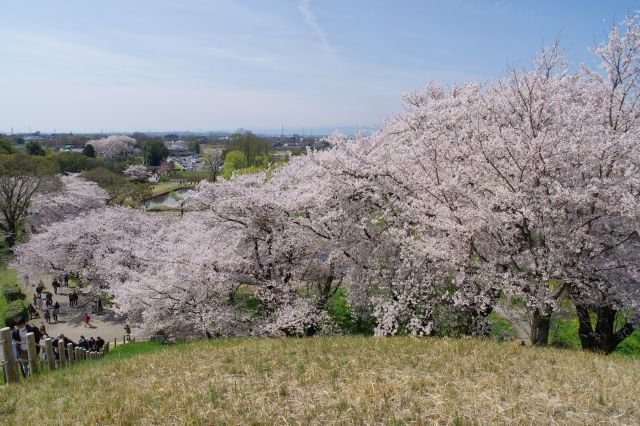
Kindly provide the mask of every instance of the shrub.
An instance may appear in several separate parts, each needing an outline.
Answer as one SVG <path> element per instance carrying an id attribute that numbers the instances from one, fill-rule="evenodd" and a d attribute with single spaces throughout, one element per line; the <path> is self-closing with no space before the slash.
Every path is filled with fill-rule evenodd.
<path id="1" fill-rule="evenodd" d="M 2 291 L 4 297 L 8 302 L 21 301 L 25 299 L 26 295 L 22 291 L 17 285 L 8 285 L 3 288 Z"/>
<path id="2" fill-rule="evenodd" d="M 16 321 L 19 316 L 25 319 L 28 319 L 28 313 L 27 309 L 22 301 L 14 301 L 9 304 L 7 311 L 5 312 L 3 320 L 6 327 L 12 327 L 16 325 Z"/>

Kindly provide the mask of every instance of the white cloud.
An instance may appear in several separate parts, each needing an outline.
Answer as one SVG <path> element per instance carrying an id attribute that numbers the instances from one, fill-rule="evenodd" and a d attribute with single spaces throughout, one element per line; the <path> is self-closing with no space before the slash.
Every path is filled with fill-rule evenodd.
<path id="1" fill-rule="evenodd" d="M 323 48 L 327 53 L 331 54 L 335 54 L 336 50 L 329 42 L 326 34 L 324 30 L 320 25 L 315 14 L 311 8 L 311 0 L 300 0 L 298 3 L 298 9 L 302 15 L 307 26 L 311 28 L 315 32 L 319 39 Z"/>

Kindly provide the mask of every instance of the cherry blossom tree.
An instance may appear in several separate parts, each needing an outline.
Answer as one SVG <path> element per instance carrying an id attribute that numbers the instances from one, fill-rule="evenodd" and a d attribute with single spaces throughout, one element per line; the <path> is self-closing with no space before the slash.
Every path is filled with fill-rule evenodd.
<path id="1" fill-rule="evenodd" d="M 107 137 L 99 139 L 87 141 L 86 145 L 92 145 L 96 153 L 100 156 L 111 159 L 120 157 L 124 157 L 138 153 L 139 153 L 139 150 L 135 148 L 136 139 L 128 136 L 120 135 L 111 135 Z"/>
<path id="2" fill-rule="evenodd" d="M 128 315 L 150 333 L 162 329 L 186 336 L 302 336 L 338 332 L 329 313 L 329 303 L 339 290 L 345 291 L 354 312 L 374 319 L 376 335 L 406 334 L 424 336 L 442 333 L 481 334 L 487 317 L 501 299 L 520 300 L 529 318 L 532 343 L 547 344 L 552 313 L 566 297 L 576 305 L 583 348 L 610 352 L 637 327 L 640 305 L 638 240 L 640 181 L 637 98 L 639 27 L 634 16 L 612 31 L 607 42 L 594 50 L 603 63 L 602 69 L 570 72 L 557 45 L 542 50 L 531 69 L 511 69 L 502 81 L 444 86 L 433 84 L 405 96 L 405 111 L 388 121 L 386 128 L 368 137 L 333 135 L 329 149 L 295 157 L 285 166 L 216 183 L 204 182 L 185 199 L 185 215 L 153 214 L 122 208 L 95 208 L 69 214 L 18 248 L 17 268 L 28 271 L 40 268 L 77 273 L 87 282 L 108 287 L 120 312 Z M 597 324 L 593 329 L 589 313 L 597 313 Z"/>
<path id="3" fill-rule="evenodd" d="M 136 181 L 143 181 L 147 179 L 148 173 L 147 167 L 143 165 L 130 165 L 124 170 L 123 174 L 130 179 Z"/>
<path id="4" fill-rule="evenodd" d="M 108 196 L 106 192 L 96 184 L 86 180 L 77 175 L 61 176 L 62 187 L 57 191 L 53 191 L 36 195 L 33 199 L 29 212 L 29 222 L 36 231 L 41 230 L 50 224 L 72 218 L 82 213 L 101 208 L 105 206 Z"/>

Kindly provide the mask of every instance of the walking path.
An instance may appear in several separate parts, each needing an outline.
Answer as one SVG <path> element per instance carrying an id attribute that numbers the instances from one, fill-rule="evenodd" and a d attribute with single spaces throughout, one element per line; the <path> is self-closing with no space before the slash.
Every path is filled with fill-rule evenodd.
<path id="1" fill-rule="evenodd" d="M 524 319 L 525 317 L 524 313 L 519 309 L 512 307 L 508 307 L 499 303 L 494 308 L 494 312 L 499 316 L 510 322 L 512 327 L 518 336 L 518 339 L 522 341 L 526 344 L 530 344 L 531 340 L 529 323 Z"/>
<path id="2" fill-rule="evenodd" d="M 85 338 L 101 336 L 105 341 L 113 341 L 116 337 L 120 343 L 124 335 L 125 320 L 117 315 L 110 309 L 106 308 L 99 314 L 92 313 L 93 302 L 86 290 L 75 287 L 60 287 L 56 295 L 51 285 L 52 277 L 48 276 L 41 276 L 42 280 L 45 284 L 45 289 L 43 293 L 43 309 L 39 311 L 41 317 L 32 319 L 31 323 L 40 327 L 44 322 L 48 336 L 56 338 L 60 333 L 77 342 L 82 334 Z M 52 320 L 48 325 L 44 319 L 44 311 L 46 307 L 44 295 L 48 291 L 53 293 L 53 303 L 57 302 L 61 305 L 57 323 Z M 26 285 L 22 285 L 28 301 L 32 302 L 37 281 Z M 79 296 L 78 305 L 74 307 L 70 307 L 68 295 L 78 289 Z M 91 316 L 91 327 L 85 327 L 82 316 L 85 311 Z"/>

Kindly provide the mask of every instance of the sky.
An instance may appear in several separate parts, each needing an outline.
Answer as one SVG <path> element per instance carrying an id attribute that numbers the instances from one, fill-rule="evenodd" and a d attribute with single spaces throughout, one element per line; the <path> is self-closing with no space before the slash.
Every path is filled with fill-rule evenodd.
<path id="1" fill-rule="evenodd" d="M 402 110 L 402 94 L 424 87 L 430 80 L 445 83 L 499 80 L 509 65 L 527 66 L 540 46 L 559 38 L 571 64 L 596 64 L 587 48 L 603 41 L 612 24 L 640 8 L 640 1 L 556 1 L 306 0 L 31 0 L 0 3 L 0 132 L 45 132 L 232 131 L 241 128 L 265 132 L 285 129 L 285 133 L 330 133 L 333 129 L 382 127 L 386 119 Z"/>

